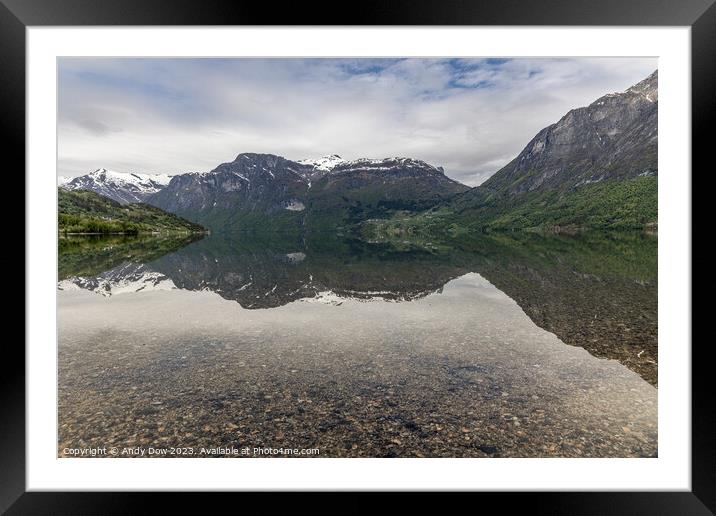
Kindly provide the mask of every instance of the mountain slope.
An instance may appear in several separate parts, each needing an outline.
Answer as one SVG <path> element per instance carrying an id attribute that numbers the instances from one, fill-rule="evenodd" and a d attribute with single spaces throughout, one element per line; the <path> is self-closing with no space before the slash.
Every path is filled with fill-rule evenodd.
<path id="1" fill-rule="evenodd" d="M 59 184 L 63 188 L 69 190 L 87 190 L 95 192 L 123 204 L 143 202 L 151 195 L 159 191 L 169 183 L 171 176 L 164 174 L 151 175 L 147 174 L 122 173 L 100 168 L 88 174 L 71 179 L 64 178 Z"/>
<path id="2" fill-rule="evenodd" d="M 466 186 L 447 178 L 442 170 L 420 161 L 406 158 L 366 159 L 347 161 L 335 155 L 312 160 L 292 161 L 276 155 L 246 153 L 238 155 L 234 161 L 220 165 L 210 172 L 178 175 L 174 177 L 166 187 L 148 198 L 149 203 L 217 230 L 272 230 L 341 225 L 396 209 L 418 208 L 425 209 L 454 194 L 468 190 Z"/>
<path id="3" fill-rule="evenodd" d="M 204 228 L 153 206 L 139 203 L 135 204 L 123 205 L 113 200 L 90 191 L 68 191 L 58 188 L 58 225 L 60 233 L 120 233 L 131 234 L 151 232 L 203 232 Z"/>
<path id="4" fill-rule="evenodd" d="M 308 185 L 307 177 L 313 167 L 301 165 L 278 156 L 266 154 L 240 154 L 234 161 L 222 164 L 210 172 L 185 174 L 174 176 L 167 187 L 148 198 L 148 203 L 215 229 L 240 227 L 262 222 L 266 228 L 283 224 L 300 224 Z"/>
<path id="5" fill-rule="evenodd" d="M 658 73 L 654 73 L 624 92 L 605 95 L 588 106 L 570 111 L 562 119 L 540 131 L 515 158 L 481 185 L 455 197 L 427 217 L 419 216 L 416 220 L 402 221 L 398 225 L 416 228 L 423 226 L 454 225 L 471 229 L 500 229 L 570 227 L 637 229 L 657 224 Z"/>
<path id="6" fill-rule="evenodd" d="M 345 226 L 359 223 L 369 218 L 388 218 L 395 212 L 406 210 L 412 212 L 428 209 L 456 194 L 467 191 L 468 187 L 445 176 L 442 168 L 434 167 L 422 161 L 408 158 L 388 158 L 380 160 L 363 159 L 337 164 L 328 172 L 320 175 L 314 180 L 308 193 L 307 203 L 309 224 L 320 227 L 326 225 L 337 224 Z"/>
<path id="7" fill-rule="evenodd" d="M 563 190 L 601 181 L 657 174 L 657 140 L 658 76 L 655 72 L 647 78 L 624 92 L 605 95 L 586 107 L 571 110 L 562 119 L 539 132 L 515 159 L 496 173 L 481 185 L 485 189 L 499 193 L 517 195 L 547 189 Z"/>

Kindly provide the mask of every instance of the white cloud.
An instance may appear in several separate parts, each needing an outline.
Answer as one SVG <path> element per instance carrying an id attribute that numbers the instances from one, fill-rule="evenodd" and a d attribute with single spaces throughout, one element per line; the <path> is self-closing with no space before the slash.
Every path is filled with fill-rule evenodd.
<path id="1" fill-rule="evenodd" d="M 444 167 L 449 176 L 471 185 L 477 185 L 512 159 L 541 128 L 555 122 L 570 109 L 588 104 L 605 93 L 624 90 L 656 69 L 656 58 L 511 59 L 506 61 L 411 59 L 406 60 L 262 59 L 122 59 L 66 58 L 60 61 L 59 146 L 58 175 L 80 175 L 101 166 L 123 171 L 167 173 L 209 170 L 243 152 L 268 152 L 294 159 L 337 153 L 348 159 L 363 157 L 412 156 Z"/>

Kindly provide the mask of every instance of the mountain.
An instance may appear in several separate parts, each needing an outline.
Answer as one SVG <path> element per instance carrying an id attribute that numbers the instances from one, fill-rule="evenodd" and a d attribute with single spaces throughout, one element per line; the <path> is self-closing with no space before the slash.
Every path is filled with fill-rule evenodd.
<path id="1" fill-rule="evenodd" d="M 165 187 L 169 182 L 172 176 L 164 174 L 151 175 L 147 174 L 122 173 L 101 168 L 88 174 L 71 179 L 65 178 L 65 182 L 59 180 L 59 186 L 68 190 L 90 190 L 123 204 L 143 202 L 151 195 Z"/>
<path id="2" fill-rule="evenodd" d="M 91 191 L 85 190 L 69 191 L 58 187 L 58 226 L 60 234 L 97 233 L 116 233 L 131 234 L 155 232 L 203 232 L 204 228 L 153 206 L 140 203 L 124 205 L 114 200 Z"/>
<path id="3" fill-rule="evenodd" d="M 175 175 L 166 187 L 147 198 L 148 203 L 215 229 L 257 229 L 266 230 L 328 225 L 341 225 L 396 209 L 424 209 L 456 193 L 467 191 L 467 187 L 445 176 L 443 170 L 421 161 L 408 158 L 364 159 L 346 161 L 336 155 L 327 156 L 314 160 L 292 161 L 276 155 L 244 153 L 238 155 L 234 161 L 221 164 L 210 172 Z"/>
<path id="4" fill-rule="evenodd" d="M 388 221 L 371 221 L 363 226 L 367 235 L 410 232 L 427 234 L 448 233 L 491 229 L 506 230 L 531 228 L 550 229 L 642 229 L 656 227 L 658 215 L 658 165 L 657 161 L 658 75 L 656 71 L 647 78 L 623 92 L 607 94 L 587 106 L 572 110 L 555 123 L 541 130 L 514 159 L 481 185 L 451 198 L 432 209 L 416 215 L 399 215 Z"/>
<path id="5" fill-rule="evenodd" d="M 216 229 L 255 224 L 274 225 L 300 220 L 308 187 L 308 180 L 312 167 L 296 163 L 277 156 L 266 154 L 240 154 L 234 161 L 222 164 L 210 172 L 185 174 L 174 176 L 166 187 L 148 198 L 149 203 L 170 212 Z"/>
<path id="6" fill-rule="evenodd" d="M 308 194 L 307 205 L 314 218 L 330 220 L 336 218 L 340 219 L 342 224 L 354 223 L 373 217 L 384 218 L 394 212 L 402 210 L 415 211 L 429 208 L 454 195 L 469 190 L 466 186 L 445 176 L 444 171 L 441 167 L 435 167 L 417 159 L 396 157 L 378 160 L 364 159 L 334 164 L 330 170 L 313 172 L 311 185 Z"/>
<path id="7" fill-rule="evenodd" d="M 483 189 L 514 195 L 549 189 L 565 190 L 602 181 L 657 175 L 657 142 L 658 76 L 656 72 L 624 92 L 608 94 L 598 99 L 588 106 L 569 111 L 562 119 L 540 131 L 527 145 L 515 159 L 492 176 L 482 185 Z"/>

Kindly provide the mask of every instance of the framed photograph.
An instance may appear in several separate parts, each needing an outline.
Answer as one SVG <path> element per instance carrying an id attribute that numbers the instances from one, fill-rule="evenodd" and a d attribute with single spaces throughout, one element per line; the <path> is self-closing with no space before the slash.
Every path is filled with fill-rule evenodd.
<path id="1" fill-rule="evenodd" d="M 710 0 L 653 5 L 649 2 L 561 2 L 455 4 L 366 2 L 351 20 L 339 20 L 309 5 L 274 13 L 267 8 L 230 3 L 140 2 L 96 3 L 4 0 L 0 8 L 3 123 L 11 174 L 24 169 L 26 246 L 26 349 L 14 349 L 4 388 L 2 510 L 14 515 L 52 512 L 135 513 L 147 491 L 422 491 L 531 492 L 523 500 L 552 514 L 711 514 L 716 506 L 711 397 L 705 352 L 692 344 L 691 283 L 692 166 L 710 152 L 705 129 L 713 123 L 716 49 L 716 8 Z"/>

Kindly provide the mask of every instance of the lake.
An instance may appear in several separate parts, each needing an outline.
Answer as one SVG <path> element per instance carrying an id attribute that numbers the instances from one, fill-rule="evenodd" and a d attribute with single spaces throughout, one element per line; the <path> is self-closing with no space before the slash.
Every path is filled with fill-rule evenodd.
<path id="1" fill-rule="evenodd" d="M 629 234 L 544 235 L 513 233 L 470 237 L 448 244 L 405 240 L 372 243 L 338 235 L 261 236 L 242 234 L 195 237 L 77 237 L 60 239 L 58 298 L 59 345 L 58 350 L 58 456 L 73 456 L 80 447 L 112 450 L 104 456 L 503 457 L 653 457 L 657 455 L 657 237 Z"/>

